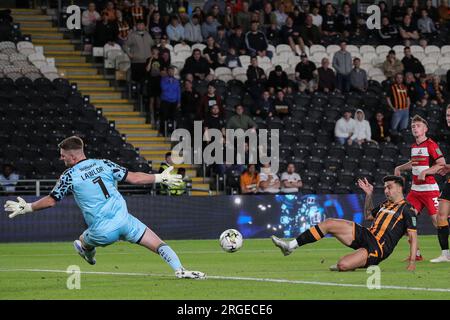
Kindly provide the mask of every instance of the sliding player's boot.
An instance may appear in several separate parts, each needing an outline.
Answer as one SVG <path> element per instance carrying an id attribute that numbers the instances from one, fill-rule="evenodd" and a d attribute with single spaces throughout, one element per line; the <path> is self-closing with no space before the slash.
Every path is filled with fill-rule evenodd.
<path id="1" fill-rule="evenodd" d="M 198 271 L 190 271 L 183 268 L 181 268 L 175 272 L 176 277 L 182 279 L 180 278 L 193 279 L 204 279 L 206 278 L 206 274 L 202 272 Z"/>
<path id="2" fill-rule="evenodd" d="M 94 265 L 96 264 L 95 253 L 96 253 L 96 249 L 94 248 L 91 250 L 87 250 L 84 248 L 83 247 L 80 240 L 75 240 L 73 243 L 75 249 L 79 255 L 89 263 L 89 264 Z"/>
<path id="3" fill-rule="evenodd" d="M 446 254 L 441 254 L 440 256 L 434 259 L 430 260 L 431 263 L 437 263 L 446 262 L 450 262 L 450 255 Z"/>
<path id="4" fill-rule="evenodd" d="M 275 236 L 272 236 L 271 238 L 274 245 L 278 247 L 282 252 L 284 256 L 286 256 L 290 255 L 293 251 L 293 249 L 290 249 L 288 243 L 282 240 Z"/>

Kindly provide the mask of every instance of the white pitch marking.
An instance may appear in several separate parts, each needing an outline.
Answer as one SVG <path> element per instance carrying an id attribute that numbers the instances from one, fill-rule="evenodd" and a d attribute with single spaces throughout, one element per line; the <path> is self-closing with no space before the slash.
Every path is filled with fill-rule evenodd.
<path id="1" fill-rule="evenodd" d="M 367 289 L 367 285 L 357 284 L 351 284 L 328 282 L 309 281 L 299 280 L 278 279 L 268 278 L 238 277 L 220 276 L 207 276 L 207 279 L 228 280 L 253 281 L 258 282 L 281 283 L 311 285 L 322 286 L 345 287 L 363 288 Z M 159 277 L 168 277 L 175 278 L 166 274 L 139 273 L 123 272 L 106 272 L 86 271 L 82 271 L 81 274 L 109 275 L 126 276 L 136 276 Z M 433 288 L 415 287 L 393 286 L 381 286 L 381 289 L 403 290 L 410 291 L 444 292 L 450 292 L 450 288 Z M 37 272 L 60 273 L 67 274 L 66 270 L 36 269 L 0 269 L 0 272 Z"/>

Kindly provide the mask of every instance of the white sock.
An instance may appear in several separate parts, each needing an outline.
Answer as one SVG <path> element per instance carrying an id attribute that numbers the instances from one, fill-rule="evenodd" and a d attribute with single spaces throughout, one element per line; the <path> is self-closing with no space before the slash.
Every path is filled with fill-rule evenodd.
<path id="1" fill-rule="evenodd" d="M 298 243 L 296 239 L 293 240 L 288 242 L 289 249 L 293 250 L 294 249 L 298 248 L 299 247 Z"/>
<path id="2" fill-rule="evenodd" d="M 416 254 L 416 258 L 417 257 L 421 256 L 420 251 L 421 250 L 417 250 Z"/>
<path id="3" fill-rule="evenodd" d="M 449 256 L 449 250 L 448 249 L 446 250 L 442 250 L 442 255 L 445 256 Z"/>

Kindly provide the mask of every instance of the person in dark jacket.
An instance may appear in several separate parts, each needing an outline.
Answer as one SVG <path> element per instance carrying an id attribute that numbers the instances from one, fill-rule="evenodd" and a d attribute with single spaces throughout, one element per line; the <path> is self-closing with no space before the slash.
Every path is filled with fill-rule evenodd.
<path id="1" fill-rule="evenodd" d="M 403 63 L 404 69 L 404 73 L 411 72 L 417 77 L 419 75 L 426 72 L 425 71 L 424 67 L 422 64 L 418 59 L 411 54 L 411 50 L 410 47 L 406 47 L 405 46 L 404 51 L 405 56 L 404 57 L 401 61 Z"/>
<path id="2" fill-rule="evenodd" d="M 229 45 L 230 47 L 234 47 L 236 50 L 238 55 L 245 55 L 247 50 L 246 48 L 245 37 L 241 26 L 237 25 L 238 26 L 235 26 L 232 33 L 229 38 Z"/>
<path id="3" fill-rule="evenodd" d="M 267 87 L 271 95 L 275 94 L 275 92 L 281 90 L 286 91 L 288 86 L 289 82 L 287 74 L 283 71 L 281 66 L 277 65 L 274 70 L 270 72 L 268 80 L 266 84 Z"/>
<path id="4" fill-rule="evenodd" d="M 336 76 L 334 72 L 330 67 L 329 69 L 329 62 L 328 58 L 324 58 L 323 57 L 321 65 L 323 65 L 317 69 L 318 73 L 319 82 L 318 83 L 318 90 L 324 92 L 332 92 L 335 90 L 336 86 Z"/>
<path id="5" fill-rule="evenodd" d="M 200 49 L 194 49 L 191 57 L 186 60 L 184 67 L 181 72 L 181 74 L 184 78 L 188 73 L 193 75 L 195 79 L 199 79 L 203 80 L 209 74 L 210 70 L 208 62 L 206 58 L 202 57 Z"/>
<path id="6" fill-rule="evenodd" d="M 263 69 L 258 66 L 258 61 L 256 56 L 253 56 L 250 61 L 251 64 L 249 65 L 246 73 L 247 77 L 247 84 L 250 93 L 254 99 L 258 99 L 264 89 L 267 79 L 266 75 Z"/>
<path id="7" fill-rule="evenodd" d="M 216 93 L 216 89 L 214 85 L 215 84 L 209 83 L 207 90 L 207 93 L 202 97 L 200 102 L 199 107 L 197 110 L 197 118 L 200 119 L 205 119 L 206 115 L 209 114 L 210 110 L 212 106 L 217 105 L 219 108 L 221 117 L 222 115 L 223 117 L 225 113 L 222 101 L 222 98 Z"/>
<path id="8" fill-rule="evenodd" d="M 101 17 L 101 21 L 98 21 L 95 28 L 94 37 L 94 46 L 99 47 L 103 47 L 107 43 L 112 41 L 113 43 L 117 38 L 118 32 L 117 23 L 109 22 L 107 13 L 103 12 Z"/>
<path id="9" fill-rule="evenodd" d="M 254 116 L 257 116 L 262 118 L 265 119 L 268 117 L 272 117 L 274 112 L 273 102 L 270 95 L 269 90 L 268 92 L 267 90 L 262 93 L 261 97 L 257 102 L 252 105 L 252 107 L 251 111 Z"/>
<path id="10" fill-rule="evenodd" d="M 391 141 L 390 132 L 390 126 L 384 115 L 381 111 L 377 111 L 370 124 L 371 125 L 372 139 L 380 143 L 383 142 L 389 142 Z"/>

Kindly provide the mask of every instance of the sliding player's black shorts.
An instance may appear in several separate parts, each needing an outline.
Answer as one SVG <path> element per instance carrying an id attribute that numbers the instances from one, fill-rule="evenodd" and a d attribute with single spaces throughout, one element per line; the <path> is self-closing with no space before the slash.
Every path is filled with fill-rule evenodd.
<path id="1" fill-rule="evenodd" d="M 441 200 L 450 201 L 450 182 L 448 181 L 445 185 L 443 189 L 439 198 L 439 200 Z"/>
<path id="2" fill-rule="evenodd" d="M 383 251 L 380 247 L 374 235 L 366 228 L 354 222 L 354 226 L 353 235 L 354 239 L 350 246 L 348 246 L 356 250 L 362 248 L 366 249 L 368 253 L 368 256 L 365 268 L 372 265 L 377 265 L 383 260 Z"/>

